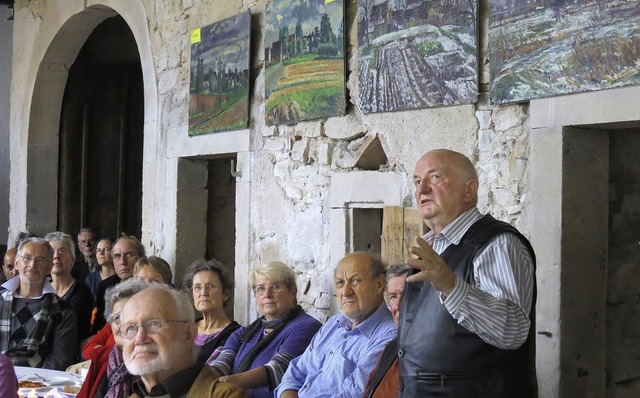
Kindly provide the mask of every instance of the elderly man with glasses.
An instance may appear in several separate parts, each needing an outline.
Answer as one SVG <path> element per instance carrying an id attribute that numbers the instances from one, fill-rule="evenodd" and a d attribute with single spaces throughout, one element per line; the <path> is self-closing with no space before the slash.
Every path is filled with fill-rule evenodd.
<path id="1" fill-rule="evenodd" d="M 0 352 L 11 359 L 14 365 L 21 366 L 39 367 L 62 370 L 75 362 L 78 354 L 78 336 L 76 316 L 68 304 L 56 296 L 54 289 L 47 279 L 53 265 L 53 250 L 49 243 L 43 239 L 32 237 L 22 241 L 18 247 L 15 264 L 19 275 L 5 282 L 0 289 Z"/>
<path id="2" fill-rule="evenodd" d="M 128 300 L 121 312 L 119 334 L 123 340 L 123 354 L 125 365 L 131 374 L 140 376 L 140 380 L 133 385 L 134 397 L 164 396 L 177 397 L 225 397 L 232 398 L 247 396 L 237 385 L 219 382 L 217 375 L 210 367 L 196 361 L 197 350 L 194 341 L 197 331 L 193 306 L 186 295 L 165 285 L 153 285 L 138 293 Z"/>

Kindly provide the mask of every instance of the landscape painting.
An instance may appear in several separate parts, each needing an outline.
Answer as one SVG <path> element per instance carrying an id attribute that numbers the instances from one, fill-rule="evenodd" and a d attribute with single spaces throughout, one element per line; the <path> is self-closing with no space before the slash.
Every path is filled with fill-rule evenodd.
<path id="1" fill-rule="evenodd" d="M 478 96 L 477 27 L 477 0 L 449 0 L 445 1 L 413 0 L 358 0 L 358 106 L 363 113 L 381 112 L 474 103 Z"/>
<path id="2" fill-rule="evenodd" d="M 492 0 L 489 49 L 491 83 L 490 96 L 493 103 L 498 104 L 523 101 L 538 98 L 640 84 L 640 0 Z"/>
<path id="3" fill-rule="evenodd" d="M 290 124 L 304 120 L 309 120 L 344 114 L 346 107 L 344 50 L 344 9 L 343 0 L 275 0 L 267 2 L 265 21 L 265 116 L 267 124 Z"/>
<path id="4" fill-rule="evenodd" d="M 250 39 L 250 13 L 246 12 L 193 31 L 191 37 L 190 89 L 189 112 L 189 136 L 247 128 L 249 113 L 249 86 L 250 82 L 249 63 Z"/>

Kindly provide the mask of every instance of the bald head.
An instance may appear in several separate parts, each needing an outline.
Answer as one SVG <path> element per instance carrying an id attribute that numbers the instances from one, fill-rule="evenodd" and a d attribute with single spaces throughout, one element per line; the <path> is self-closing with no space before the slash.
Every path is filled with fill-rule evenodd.
<path id="1" fill-rule="evenodd" d="M 367 319 L 383 302 L 383 295 L 386 283 L 385 267 L 379 256 L 372 253 L 359 251 L 346 255 L 338 264 L 335 273 L 334 281 L 341 311 L 352 321 L 353 327 Z"/>
<path id="2" fill-rule="evenodd" d="M 458 177 L 465 181 L 471 179 L 479 180 L 476 169 L 470 159 L 461 153 L 446 149 L 436 149 L 423 154 L 419 161 L 426 157 L 432 157 L 440 160 L 440 162 L 447 164 L 449 168 L 458 174 Z"/>
<path id="3" fill-rule="evenodd" d="M 416 203 L 421 215 L 428 227 L 438 233 L 459 216 L 477 204 L 478 177 L 475 168 L 469 159 L 461 153 L 445 149 L 436 149 L 428 152 L 421 156 L 416 165 L 413 180 L 416 191 L 415 193 Z"/>

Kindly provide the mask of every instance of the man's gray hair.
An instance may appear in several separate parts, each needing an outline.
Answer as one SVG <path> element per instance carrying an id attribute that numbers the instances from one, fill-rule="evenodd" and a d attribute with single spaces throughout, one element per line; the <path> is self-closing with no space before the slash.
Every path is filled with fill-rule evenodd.
<path id="1" fill-rule="evenodd" d="M 399 264 L 394 264 L 390 266 L 387 270 L 387 278 L 389 279 L 393 277 L 398 277 L 409 273 L 412 269 L 410 266 L 404 263 L 397 263 Z"/>
<path id="2" fill-rule="evenodd" d="M 21 256 L 23 248 L 26 244 L 30 243 L 34 243 L 38 245 L 43 246 L 47 249 L 48 256 L 46 257 L 50 265 L 53 261 L 53 257 L 54 251 L 48 241 L 42 238 L 31 236 L 33 237 L 28 237 L 21 240 L 18 246 L 17 251 L 17 256 Z"/>
<path id="3" fill-rule="evenodd" d="M 83 233 L 90 233 L 94 236 L 94 241 L 96 241 L 98 237 L 97 231 L 90 227 L 84 227 L 80 229 L 77 235 L 78 242 L 80 239 L 80 235 Z"/>
<path id="4" fill-rule="evenodd" d="M 70 235 L 60 231 L 54 231 L 56 232 L 51 232 L 45 235 L 44 239 L 48 242 L 62 242 L 66 247 L 68 251 L 71 255 L 74 262 L 76 259 L 76 254 L 75 243 L 73 239 Z"/>
<path id="5" fill-rule="evenodd" d="M 112 313 L 115 303 L 121 300 L 127 300 L 137 293 L 150 286 L 148 282 L 135 278 L 131 278 L 107 289 L 105 293 L 105 305 L 104 316 L 106 320 Z"/>
<path id="6" fill-rule="evenodd" d="M 131 235 L 127 235 L 123 233 L 113 244 L 112 247 L 116 247 L 115 246 L 119 241 L 124 240 L 128 240 L 133 241 L 136 247 L 136 249 L 138 253 L 138 257 L 146 257 L 146 251 L 144 246 L 135 236 Z"/>

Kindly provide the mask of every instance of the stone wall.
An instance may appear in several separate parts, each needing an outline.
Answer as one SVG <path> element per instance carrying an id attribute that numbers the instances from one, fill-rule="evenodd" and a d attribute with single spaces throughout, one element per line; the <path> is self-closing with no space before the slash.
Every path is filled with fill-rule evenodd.
<path id="1" fill-rule="evenodd" d="M 389 160 L 388 169 L 402 175 L 404 205 L 412 206 L 412 190 L 410 182 L 414 162 L 425 150 L 441 147 L 452 148 L 468 155 L 476 162 L 481 180 L 480 209 L 521 227 L 526 198 L 525 183 L 528 155 L 527 123 L 528 111 L 526 106 L 491 107 L 483 95 L 479 101 L 483 104 L 379 114 L 361 115 L 354 105 L 357 93 L 356 2 L 349 2 L 346 13 L 348 36 L 348 88 L 351 100 L 347 115 L 319 121 L 302 122 L 292 126 L 266 126 L 264 122 L 264 80 L 262 35 L 265 1 L 230 1 L 213 3 L 206 1 L 158 1 L 145 1 L 158 82 L 162 129 L 179 131 L 171 145 L 188 147 L 186 134 L 189 80 L 189 31 L 247 10 L 252 13 L 251 75 L 252 79 L 250 137 L 251 166 L 250 227 L 250 266 L 276 259 L 290 263 L 299 273 L 300 300 L 317 318 L 324 319 L 328 312 L 331 293 L 330 270 L 336 265 L 329 262 L 329 190 L 331 174 L 352 171 L 356 154 L 368 135 L 377 134 L 384 140 Z M 196 137 L 204 143 L 201 153 L 173 152 L 170 156 L 189 156 L 207 153 L 207 137 Z"/>
<path id="2" fill-rule="evenodd" d="M 485 93 L 481 94 L 477 104 L 379 114 L 362 115 L 355 106 L 357 96 L 356 1 L 350 1 L 346 9 L 348 110 L 345 116 L 287 126 L 266 126 L 264 120 L 263 30 L 265 1 L 231 0 L 145 0 L 141 2 L 122 0 L 48 2 L 19 0 L 16 4 L 19 44 L 16 53 L 14 84 L 26 87 L 37 86 L 35 73 L 45 50 L 40 43 L 49 43 L 67 20 L 83 14 L 92 15 L 107 7 L 123 16 L 132 29 L 140 52 L 145 90 L 145 147 L 143 171 L 143 243 L 177 267 L 177 276 L 190 261 L 204 255 L 205 246 L 186 246 L 180 237 L 189 236 L 188 225 L 175 225 L 179 214 L 189 220 L 188 212 L 202 212 L 192 203 L 186 203 L 179 191 L 187 182 L 181 182 L 180 159 L 235 153 L 243 176 L 238 179 L 236 251 L 236 316 L 241 320 L 255 317 L 253 302 L 246 286 L 248 269 L 265 261 L 280 260 L 291 264 L 299 274 L 299 299 L 314 316 L 322 320 L 331 313 L 332 271 L 336 264 L 330 255 L 329 191 L 349 188 L 331 186 L 331 175 L 353 172 L 359 151 L 376 134 L 382 142 L 389 162 L 383 169 L 400 177 L 402 205 L 412 206 L 411 176 L 416 159 L 426 150 L 443 147 L 466 153 L 477 165 L 481 181 L 479 208 L 516 225 L 526 234 L 528 142 L 528 105 L 491 106 Z M 189 84 L 190 31 L 248 10 L 252 15 L 250 126 L 246 130 L 193 137 L 187 135 Z M 17 169 L 11 181 L 16 187 L 11 230 L 16 231 L 27 223 L 26 160 L 26 156 L 16 158 Z M 26 152 L 29 117 L 12 109 L 12 142 Z M 482 0 L 479 4 L 482 25 L 481 46 L 485 46 L 488 2 Z M 487 87 L 486 48 L 481 48 L 480 87 Z M 16 103 L 30 109 L 29 92 L 15 93 Z"/>

